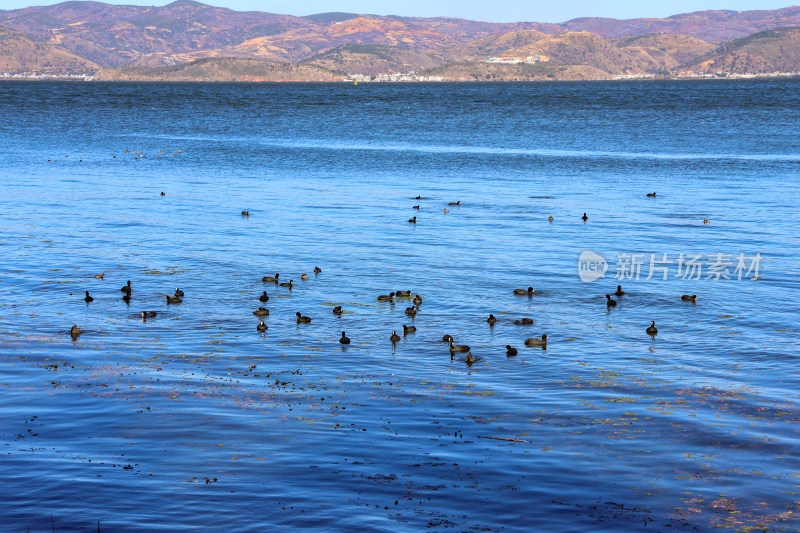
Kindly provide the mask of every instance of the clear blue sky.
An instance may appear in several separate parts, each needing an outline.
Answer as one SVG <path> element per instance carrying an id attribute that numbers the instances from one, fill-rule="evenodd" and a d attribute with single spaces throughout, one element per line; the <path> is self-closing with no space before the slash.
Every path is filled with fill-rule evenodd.
<path id="1" fill-rule="evenodd" d="M 434 16 L 447 16 L 495 22 L 529 21 L 544 22 L 561 22 L 582 16 L 621 18 L 664 17 L 680 13 L 712 9 L 745 10 L 782 8 L 793 4 L 770 0 L 676 0 L 672 2 L 645 2 L 634 0 L 610 0 L 606 1 L 574 0 L 547 1 L 513 0 L 405 0 L 397 1 L 337 0 L 295 0 L 291 2 L 272 0 L 199 0 L 207 4 L 242 11 L 250 10 L 303 16 L 310 14 L 334 11 L 384 15 L 397 15 L 427 17 Z M 0 0 L 0 9 L 13 9 L 35 5 L 47 5 L 59 2 L 51 0 Z M 107 4 L 164 5 L 172 0 L 107 0 Z"/>

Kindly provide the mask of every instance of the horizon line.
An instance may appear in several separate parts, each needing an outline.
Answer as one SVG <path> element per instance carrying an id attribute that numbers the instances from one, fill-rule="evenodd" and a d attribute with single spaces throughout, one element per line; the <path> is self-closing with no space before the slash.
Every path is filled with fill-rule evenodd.
<path id="1" fill-rule="evenodd" d="M 176 4 L 189 4 L 222 9 L 238 13 L 262 13 L 299 18 L 308 18 L 321 15 L 333 14 L 352 15 L 356 17 L 368 17 L 418 19 L 449 19 L 497 24 L 534 23 L 559 25 L 583 19 L 596 19 L 620 21 L 641 20 L 665 20 L 682 15 L 716 12 L 739 13 L 763 11 L 772 11 L 796 8 L 800 8 L 800 5 L 788 5 L 783 7 L 771 9 L 749 9 L 745 10 L 729 9 L 706 9 L 674 13 L 665 17 L 651 16 L 620 18 L 608 16 L 580 16 L 557 22 L 546 22 L 534 20 L 511 20 L 499 22 L 451 15 L 439 15 L 429 16 L 365 13 L 360 13 L 336 10 L 310 13 L 305 15 L 299 15 L 259 10 L 240 10 L 225 6 L 221 6 L 195 0 L 174 0 L 158 5 L 148 1 L 130 1 L 122 0 L 118 2 L 93 0 L 63 0 L 8 9 L 0 9 L 0 12 L 7 12 L 38 8 L 45 8 L 63 4 L 99 4 L 122 7 L 163 8 Z"/>

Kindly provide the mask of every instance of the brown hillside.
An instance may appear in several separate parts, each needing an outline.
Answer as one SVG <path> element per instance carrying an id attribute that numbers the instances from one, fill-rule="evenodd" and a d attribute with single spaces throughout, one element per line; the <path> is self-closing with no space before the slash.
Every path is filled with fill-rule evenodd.
<path id="1" fill-rule="evenodd" d="M 305 28 L 249 40 L 239 44 L 218 50 L 209 50 L 176 56 L 183 59 L 212 56 L 247 57 L 289 61 L 298 61 L 306 59 L 319 52 L 323 52 L 347 44 L 397 46 L 420 49 L 422 51 L 434 52 L 456 44 L 457 40 L 450 35 L 410 24 L 405 22 L 372 17 L 358 17 L 312 30 Z"/>
<path id="2" fill-rule="evenodd" d="M 551 36 L 510 52 L 515 56 L 543 55 L 549 58 L 550 63 L 564 65 L 585 65 L 608 73 L 615 74 L 642 72 L 642 66 L 615 46 L 612 42 L 597 35 L 585 32 L 580 32 Z"/>
<path id="3" fill-rule="evenodd" d="M 642 72 L 655 73 L 659 72 L 670 71 L 681 65 L 692 62 L 716 49 L 715 45 L 695 38 L 681 35 L 647 35 L 622 39 L 616 41 L 618 48 L 637 62 L 641 66 Z"/>
<path id="4" fill-rule="evenodd" d="M 241 12 L 209 6 L 189 0 L 180 0 L 162 7 L 120 6 L 94 2 L 70 1 L 50 6 L 40 6 L 0 12 L 0 23 L 24 33 L 34 39 L 52 44 L 60 44 L 71 52 L 89 59 L 103 66 L 117 66 L 133 64 L 141 56 L 147 54 L 171 54 L 219 48 L 239 43 L 249 38 L 276 33 L 299 27 L 314 27 L 313 23 L 303 18 L 256 12 Z"/>
<path id="5" fill-rule="evenodd" d="M 446 51 L 446 56 L 457 61 L 479 61 L 530 45 L 550 36 L 549 35 L 535 30 L 525 30 L 504 33 L 472 41 L 454 46 Z"/>
<path id="6" fill-rule="evenodd" d="M 96 71 L 99 67 L 93 63 L 57 47 L 42 43 L 34 42 L 18 32 L 0 25 L 0 73 L 18 74 L 27 73 L 32 73 L 55 76 L 74 74 L 90 74 Z"/>
<path id="7" fill-rule="evenodd" d="M 447 61 L 458 64 L 479 63 L 492 56 L 546 56 L 550 65 L 581 65 L 603 74 L 666 73 L 688 68 L 693 71 L 759 73 L 777 71 L 800 71 L 800 63 L 791 34 L 779 33 L 780 26 L 800 26 L 800 7 L 763 11 L 706 11 L 676 15 L 663 19 L 629 19 L 581 18 L 559 24 L 524 22 L 499 24 L 444 17 L 426 18 L 329 13 L 300 17 L 257 12 L 241 12 L 206 5 L 192 0 L 179 0 L 162 7 L 114 5 L 91 1 L 69 1 L 49 6 L 0 11 L 0 24 L 18 31 L 26 41 L 21 45 L 17 34 L 4 62 L 17 68 L 43 51 L 31 52 L 32 43 L 49 45 L 47 69 L 52 72 L 85 73 L 87 66 L 113 67 L 172 68 L 201 59 L 235 58 L 300 63 L 330 71 L 369 74 L 400 72 L 436 67 Z M 708 42 L 740 38 L 715 49 Z M 744 38 L 755 31 L 761 32 L 758 39 Z M 572 69 L 559 75 L 579 75 Z M 223 68 L 219 75 L 230 76 Z"/>
<path id="8" fill-rule="evenodd" d="M 171 67 L 150 68 L 140 67 L 130 67 L 118 69 L 103 69 L 96 75 L 97 79 L 105 81 L 203 81 L 226 82 L 291 82 L 314 81 L 342 81 L 344 76 L 314 65 L 302 65 L 246 59 L 222 58 L 218 59 L 204 59 Z"/>
<path id="9" fill-rule="evenodd" d="M 695 37 L 708 42 L 719 42 L 742 37 L 757 32 L 784 26 L 800 25 L 800 7 L 794 6 L 775 10 L 762 10 L 736 11 L 714 10 L 679 14 L 666 18 L 647 18 L 622 20 L 606 18 L 579 18 L 561 24 L 562 31 L 588 31 L 609 38 L 659 33 L 679 34 Z"/>
<path id="10" fill-rule="evenodd" d="M 800 27 L 791 27 L 762 32 L 724 44 L 700 60 L 682 69 L 683 73 L 704 73 L 709 74 L 726 73 L 749 74 L 764 74 L 778 72 L 800 72 Z"/>
<path id="11" fill-rule="evenodd" d="M 340 71 L 350 74 L 377 75 L 383 73 L 416 71 L 422 68 L 429 68 L 441 65 L 443 61 L 439 58 L 413 49 L 375 45 L 362 45 L 348 44 L 311 57 L 303 63 L 308 64 L 313 64 L 329 70 Z"/>

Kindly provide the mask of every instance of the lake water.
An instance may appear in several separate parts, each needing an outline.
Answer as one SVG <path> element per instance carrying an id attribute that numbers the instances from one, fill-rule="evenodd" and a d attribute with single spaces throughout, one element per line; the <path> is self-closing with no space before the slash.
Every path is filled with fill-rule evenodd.
<path id="1" fill-rule="evenodd" d="M 347 531 L 750 531 L 800 530 L 800 368 L 798 364 L 800 80 L 763 81 L 507 84 L 192 84 L 0 83 L 0 458 L 3 485 L 0 518 L 4 531 L 95 531 L 207 531 L 265 531 L 281 527 Z M 408 289 L 424 299 L 415 318 L 406 316 L 409 299 L 378 303 L 377 295 Z M 471 347 L 472 363 L 440 341 L 445 333 Z M 266 333 L 256 332 L 258 306 L 270 308 Z M 620 283 L 626 292 L 612 309 L 604 302 Z M 522 342 L 544 334 L 549 336 L 546 350 Z M 260 279 L 278 272 L 293 290 Z M 605 276 L 590 282 L 591 268 L 605 260 Z M 165 303 L 177 286 L 186 292 L 181 304 Z M 133 288 L 130 304 L 119 290 L 129 279 Z M 512 290 L 531 286 L 533 296 L 516 296 Z M 311 324 L 296 324 L 296 312 L 313 318 Z M 403 338 L 402 324 L 418 329 Z M 343 329 L 353 343 L 339 344 Z M 645 334 L 652 320 L 659 334 Z M 72 340 L 73 323 L 84 332 Z M 507 358 L 506 344 L 520 351 Z M 142 322 L 141 311 L 158 312 Z"/>

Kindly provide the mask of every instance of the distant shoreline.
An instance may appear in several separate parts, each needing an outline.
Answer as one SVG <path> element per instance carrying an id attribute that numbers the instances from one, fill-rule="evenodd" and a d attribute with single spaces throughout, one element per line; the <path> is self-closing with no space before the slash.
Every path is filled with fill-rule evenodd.
<path id="1" fill-rule="evenodd" d="M 622 76 L 609 79 L 581 79 L 577 80 L 559 79 L 513 80 L 433 80 L 413 81 L 405 80 L 401 81 L 379 80 L 286 80 L 282 81 L 264 80 L 206 80 L 202 79 L 188 80 L 155 80 L 151 79 L 115 80 L 102 80 L 91 77 L 61 76 L 0 76 L 0 81 L 31 83 L 45 82 L 92 83 L 115 84 L 151 83 L 195 84 L 199 83 L 216 84 L 343 84 L 348 85 L 359 84 L 404 85 L 427 84 L 520 84 L 602 82 L 641 82 L 664 81 L 687 81 L 762 80 L 793 79 L 800 78 L 800 71 L 791 73 L 775 73 L 760 75 L 747 74 L 682 76 Z"/>
<path id="2" fill-rule="evenodd" d="M 587 81 L 713 79 L 766 79 L 800 77 L 800 5 L 770 10 L 733 11 L 717 10 L 678 14 L 665 19 L 615 19 L 584 17 L 558 24 L 529 22 L 492 23 L 444 17 L 416 18 L 337 12 L 298 17 L 256 11 L 240 12 L 191 0 L 177 0 L 163 7 L 123 6 L 81 0 L 15 10 L 0 10 L 0 79 L 36 79 L 68 81 L 242 83 L 391 83 Z"/>

